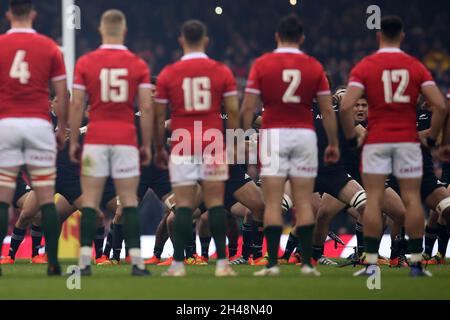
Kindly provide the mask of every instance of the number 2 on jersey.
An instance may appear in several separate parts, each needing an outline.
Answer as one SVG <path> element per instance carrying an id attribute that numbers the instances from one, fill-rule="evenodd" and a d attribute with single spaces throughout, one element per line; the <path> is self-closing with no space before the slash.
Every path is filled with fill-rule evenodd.
<path id="1" fill-rule="evenodd" d="M 182 87 L 184 92 L 184 99 L 185 109 L 188 111 L 203 111 L 211 109 L 211 83 L 210 78 L 206 77 L 197 77 L 195 78 L 184 78 Z"/>
<path id="2" fill-rule="evenodd" d="M 126 79 L 120 79 L 120 77 L 124 77 L 128 75 L 128 70 L 123 68 L 119 69 L 102 69 L 100 73 L 101 89 L 101 101 L 105 103 L 111 102 L 118 103 L 122 103 L 128 101 L 128 91 L 129 87 L 128 83 Z"/>
<path id="3" fill-rule="evenodd" d="M 409 74 L 408 70 L 404 69 L 398 69 L 396 70 L 384 70 L 382 75 L 382 79 L 384 87 L 384 94 L 386 103 L 410 103 L 410 97 L 403 95 L 409 83 Z M 394 95 L 393 92 L 392 83 L 396 83 L 400 82 Z"/>
<path id="4" fill-rule="evenodd" d="M 26 55 L 26 51 L 24 50 L 18 50 L 16 53 L 13 63 L 11 67 L 10 72 L 9 74 L 12 79 L 18 79 L 21 85 L 22 84 L 28 84 L 29 80 L 31 76 L 29 70 L 29 66 L 28 62 L 24 61 Z"/>
<path id="5" fill-rule="evenodd" d="M 301 102 L 301 98 L 300 96 L 296 96 L 295 94 L 301 82 L 301 74 L 300 70 L 294 69 L 285 69 L 287 70 L 283 70 L 283 75 L 282 73 L 283 81 L 283 82 L 288 83 L 289 83 L 289 85 L 285 93 L 284 94 L 282 99 L 283 103 L 299 103 Z"/>

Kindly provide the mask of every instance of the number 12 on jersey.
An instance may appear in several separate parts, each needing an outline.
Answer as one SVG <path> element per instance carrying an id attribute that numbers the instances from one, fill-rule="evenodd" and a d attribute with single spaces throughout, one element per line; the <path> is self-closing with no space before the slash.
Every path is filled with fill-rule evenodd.
<path id="1" fill-rule="evenodd" d="M 409 83 L 409 74 L 408 70 L 404 69 L 400 69 L 396 70 L 384 70 L 382 75 L 382 79 L 384 87 L 384 94 L 386 103 L 410 103 L 410 96 L 405 96 L 404 93 Z M 393 95 L 393 90 L 392 83 L 399 83 L 397 89 Z"/>

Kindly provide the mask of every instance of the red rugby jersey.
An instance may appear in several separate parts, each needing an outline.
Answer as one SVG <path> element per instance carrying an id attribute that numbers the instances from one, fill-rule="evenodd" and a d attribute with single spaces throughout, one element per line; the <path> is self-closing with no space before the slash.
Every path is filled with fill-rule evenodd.
<path id="1" fill-rule="evenodd" d="M 368 121 L 368 135 L 366 140 L 367 144 L 382 143 L 417 142 L 418 138 L 416 127 L 416 105 L 422 87 L 435 84 L 429 71 L 415 58 L 396 48 L 384 48 L 365 58 L 355 66 L 350 75 L 349 86 L 356 86 L 365 90 L 369 104 Z"/>
<path id="2" fill-rule="evenodd" d="M 246 92 L 260 95 L 264 105 L 262 128 L 307 128 L 314 129 L 313 116 L 311 111 L 314 98 L 319 95 L 329 95 L 330 91 L 329 84 L 322 66 L 318 61 L 299 50 L 294 48 L 280 48 L 271 53 L 266 54 L 256 60 L 251 69 L 246 88 Z"/>
<path id="3" fill-rule="evenodd" d="M 123 145 L 137 145 L 137 139 L 134 121 L 134 105 L 139 88 L 151 88 L 150 75 L 150 70 L 145 62 L 122 45 L 102 45 L 100 48 L 80 58 L 75 68 L 74 89 L 87 91 L 90 106 L 89 113 L 89 129 L 87 133 L 85 143 L 90 144 Z"/>
<path id="4" fill-rule="evenodd" d="M 228 96 L 237 95 L 236 82 L 231 70 L 223 64 L 211 59 L 205 53 L 191 53 L 186 55 L 179 61 L 164 68 L 158 77 L 157 83 L 156 102 L 171 105 L 171 128 L 172 132 L 178 129 L 185 129 L 190 133 L 191 141 L 202 139 L 203 133 L 209 129 L 217 129 L 223 131 L 223 123 L 220 115 L 223 99 Z M 202 126 L 202 130 L 194 133 L 194 122 L 201 122 Z M 172 148 L 178 143 L 173 142 Z"/>
<path id="5" fill-rule="evenodd" d="M 51 39 L 38 33 L 33 29 L 11 29 L 5 34 L 0 36 L 0 118 L 19 117 L 28 117 L 45 119 L 50 121 L 49 90 L 49 81 L 57 81 L 66 79 L 66 74 L 63 56 L 57 44 Z"/>

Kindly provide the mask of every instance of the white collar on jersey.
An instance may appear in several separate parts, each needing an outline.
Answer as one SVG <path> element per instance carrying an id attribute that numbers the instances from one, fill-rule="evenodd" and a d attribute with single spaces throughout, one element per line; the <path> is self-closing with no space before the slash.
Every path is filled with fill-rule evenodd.
<path id="1" fill-rule="evenodd" d="M 303 52 L 297 48 L 283 47 L 279 48 L 278 47 L 275 51 L 274 49 L 274 53 L 290 53 L 299 54 L 303 54 Z"/>
<path id="2" fill-rule="evenodd" d="M 128 50 L 128 48 L 127 47 L 123 45 L 111 44 L 104 44 L 100 46 L 100 49 L 104 49 L 121 50 Z"/>
<path id="3" fill-rule="evenodd" d="M 36 30 L 35 30 L 31 28 L 13 28 L 9 29 L 6 33 L 8 34 L 15 33 L 36 33 Z"/>
<path id="4" fill-rule="evenodd" d="M 181 59 L 182 61 L 186 60 L 195 59 L 206 59 L 209 57 L 203 52 L 194 52 L 184 55 Z"/>
<path id="5" fill-rule="evenodd" d="M 401 52 L 403 51 L 399 48 L 393 47 L 384 47 L 386 48 L 382 48 L 377 51 L 377 53 L 396 53 Z"/>

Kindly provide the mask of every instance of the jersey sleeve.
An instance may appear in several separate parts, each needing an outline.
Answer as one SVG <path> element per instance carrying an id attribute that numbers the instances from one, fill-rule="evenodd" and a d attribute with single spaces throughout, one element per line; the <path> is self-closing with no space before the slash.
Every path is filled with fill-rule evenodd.
<path id="1" fill-rule="evenodd" d="M 245 92 L 247 93 L 259 95 L 261 94 L 260 77 L 258 70 L 259 68 L 258 66 L 259 64 L 257 60 L 253 65 L 250 71 L 249 77 L 248 78 L 246 87 Z"/>
<path id="2" fill-rule="evenodd" d="M 230 96 L 234 96 L 238 94 L 237 89 L 236 81 L 234 76 L 231 70 L 226 66 L 224 66 L 224 72 L 225 86 L 223 96 L 226 97 Z"/>
<path id="3" fill-rule="evenodd" d="M 351 86 L 358 87 L 362 89 L 365 89 L 365 79 L 364 62 L 360 62 L 353 68 L 350 74 L 348 85 L 349 87 Z"/>
<path id="4" fill-rule="evenodd" d="M 59 81 L 67 79 L 65 65 L 63 55 L 60 49 L 55 44 L 53 52 L 50 77 L 52 81 Z"/>
<path id="5" fill-rule="evenodd" d="M 145 88 L 149 89 L 153 88 L 153 85 L 151 83 L 151 71 L 147 64 L 143 61 L 141 60 L 139 64 L 140 76 L 138 83 L 138 87 L 141 88 Z"/>
<path id="6" fill-rule="evenodd" d="M 417 63 L 420 71 L 420 83 L 421 87 L 430 86 L 436 86 L 436 84 L 430 72 L 423 64 L 418 61 Z"/>
<path id="7" fill-rule="evenodd" d="M 168 67 L 164 68 L 160 74 L 157 79 L 155 102 L 163 104 L 168 104 L 169 102 L 169 79 L 168 74 L 169 72 L 167 68 Z"/>
<path id="8" fill-rule="evenodd" d="M 85 71 L 84 63 L 84 59 L 82 57 L 76 64 L 74 74 L 74 80 L 73 89 L 81 90 L 84 91 L 86 90 Z"/>

